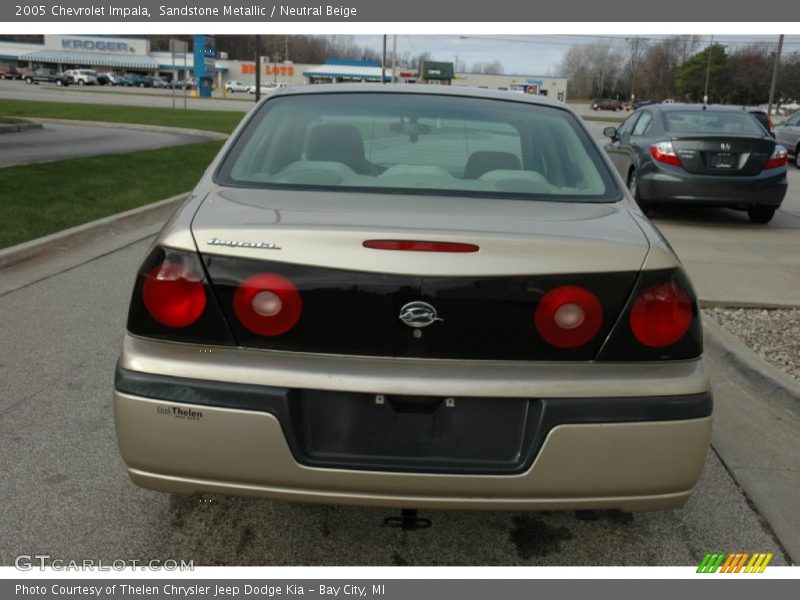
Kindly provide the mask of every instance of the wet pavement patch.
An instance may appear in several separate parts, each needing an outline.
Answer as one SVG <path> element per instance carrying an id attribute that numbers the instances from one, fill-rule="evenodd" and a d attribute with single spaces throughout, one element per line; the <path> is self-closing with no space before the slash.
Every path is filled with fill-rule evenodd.
<path id="1" fill-rule="evenodd" d="M 513 518 L 514 527 L 509 534 L 510 540 L 514 545 L 520 558 L 527 560 L 537 556 L 544 556 L 559 552 L 561 548 L 561 542 L 572 539 L 572 535 L 567 527 L 552 527 L 546 524 L 541 517 L 531 516 L 518 516 Z"/>

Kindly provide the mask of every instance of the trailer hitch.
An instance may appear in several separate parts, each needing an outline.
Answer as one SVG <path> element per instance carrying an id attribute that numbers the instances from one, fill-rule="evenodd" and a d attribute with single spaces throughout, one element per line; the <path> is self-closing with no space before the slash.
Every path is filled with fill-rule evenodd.
<path id="1" fill-rule="evenodd" d="M 432 520 L 418 517 L 416 509 L 401 509 L 401 516 L 394 516 L 386 517 L 383 524 L 385 527 L 400 528 L 404 531 L 413 531 L 432 527 Z"/>

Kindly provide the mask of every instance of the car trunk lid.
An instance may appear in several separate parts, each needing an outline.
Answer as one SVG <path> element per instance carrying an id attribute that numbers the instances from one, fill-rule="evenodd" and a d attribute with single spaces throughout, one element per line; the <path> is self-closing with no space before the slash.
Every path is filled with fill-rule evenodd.
<path id="1" fill-rule="evenodd" d="M 496 199 L 388 194 L 344 193 L 222 188 L 208 195 L 193 219 L 192 231 L 200 252 L 254 259 L 337 268 L 356 266 L 363 271 L 425 275 L 485 275 L 579 273 L 639 270 L 650 246 L 622 203 L 604 204 Z M 396 239 L 467 243 L 480 246 L 477 253 L 461 254 L 375 250 L 363 247 L 365 240 Z"/>
<path id="2" fill-rule="evenodd" d="M 761 172 L 775 147 L 774 141 L 756 137 L 720 135 L 716 136 L 704 135 L 702 136 L 680 136 L 672 139 L 673 148 L 679 158 L 684 169 L 694 174 L 721 175 L 756 175 Z"/>
<path id="3" fill-rule="evenodd" d="M 209 195 L 194 216 L 193 231 L 217 299 L 240 346 L 290 351 L 395 357 L 504 360 L 593 360 L 625 306 L 650 245 L 625 208 L 615 204 L 582 204 L 441 197 L 224 189 Z M 540 337 L 533 318 L 537 306 L 547 292 L 565 284 L 589 289 L 602 304 L 602 324 L 590 341 L 576 348 L 555 348 Z M 302 315 L 289 331 L 272 336 L 255 333 L 237 311 L 237 293 L 243 282 L 271 273 L 292 283 L 302 300 Z M 475 244 L 480 250 L 466 253 L 386 251 L 363 247 L 365 241 L 375 239 L 438 241 Z M 437 318 L 424 328 L 411 325 L 406 317 L 415 303 L 425 303 L 436 311 Z"/>

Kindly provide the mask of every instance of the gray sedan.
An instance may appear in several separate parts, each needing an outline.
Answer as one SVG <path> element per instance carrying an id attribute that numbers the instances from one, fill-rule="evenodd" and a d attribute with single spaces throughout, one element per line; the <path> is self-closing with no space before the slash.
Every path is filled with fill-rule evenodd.
<path id="1" fill-rule="evenodd" d="M 758 223 L 768 223 L 785 197 L 787 186 L 787 150 L 773 139 L 751 113 L 739 107 L 680 104 L 647 106 L 635 112 L 617 128 L 607 127 L 603 133 L 612 140 L 605 147 L 606 151 L 634 197 L 645 211 L 655 204 L 674 203 L 723 207 L 746 210 L 751 220 Z"/>
<path id="2" fill-rule="evenodd" d="M 800 169 L 800 112 L 797 112 L 788 119 L 782 125 L 776 126 L 775 131 L 776 140 L 784 147 L 788 150 L 789 154 L 793 155 L 795 166 Z"/>

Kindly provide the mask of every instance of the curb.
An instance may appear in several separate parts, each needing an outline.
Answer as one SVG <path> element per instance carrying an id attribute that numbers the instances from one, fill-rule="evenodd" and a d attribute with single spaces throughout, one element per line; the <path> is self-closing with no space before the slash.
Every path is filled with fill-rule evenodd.
<path id="1" fill-rule="evenodd" d="M 800 384 L 787 374 L 768 363 L 733 335 L 726 331 L 711 318 L 703 315 L 704 343 L 718 352 L 725 359 L 730 361 L 740 369 L 745 376 L 755 384 L 763 387 L 767 394 L 782 401 L 796 412 L 800 410 Z"/>
<path id="2" fill-rule="evenodd" d="M 38 129 L 42 129 L 43 125 L 41 123 L 37 123 L 7 123 L 0 124 L 0 134 L 5 133 L 10 133 L 19 132 L 27 130 Z"/>
<path id="3" fill-rule="evenodd" d="M 83 126 L 128 129 L 143 131 L 189 135 L 204 137 L 208 139 L 219 140 L 224 140 L 228 138 L 229 134 L 213 131 L 189 128 L 172 127 L 140 124 L 97 121 L 36 117 L 25 117 L 31 120 L 40 127 L 44 124 L 59 124 Z"/>
<path id="4" fill-rule="evenodd" d="M 189 194 L 185 193 L 94 221 L 0 250 L 0 269 L 7 268 L 52 252 L 63 251 L 88 242 L 94 242 L 102 238 L 115 237 L 135 229 L 159 223 L 163 223 Z"/>

